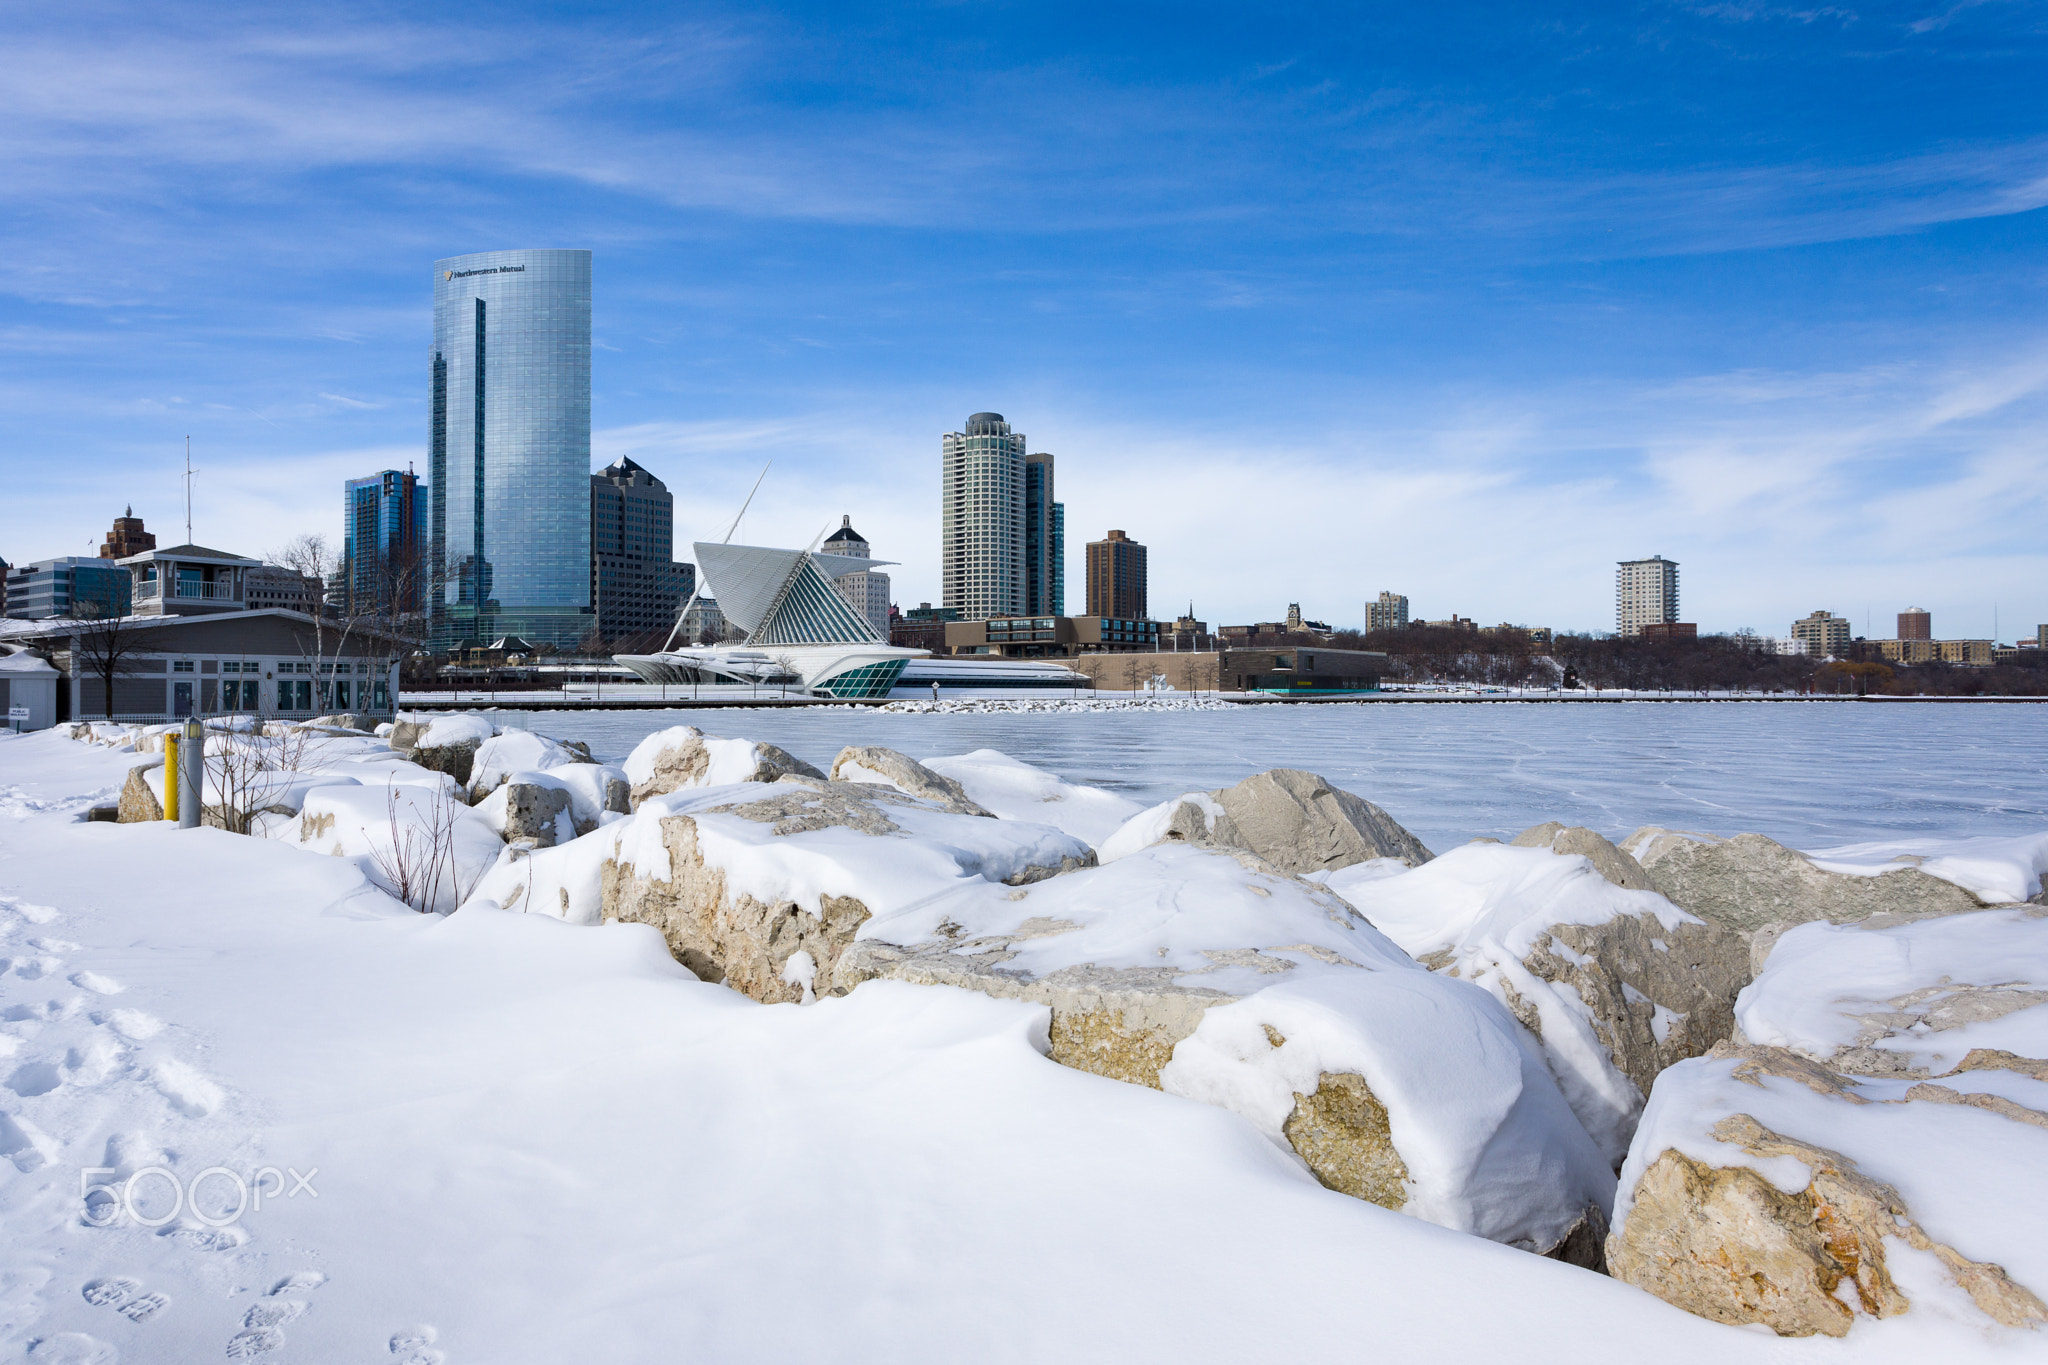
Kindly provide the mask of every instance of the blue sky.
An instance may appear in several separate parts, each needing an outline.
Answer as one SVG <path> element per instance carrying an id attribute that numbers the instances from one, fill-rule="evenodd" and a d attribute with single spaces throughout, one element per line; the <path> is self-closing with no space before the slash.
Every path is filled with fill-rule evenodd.
<path id="1" fill-rule="evenodd" d="M 432 260 L 492 247 L 587 246 L 596 252 L 594 447 L 598 462 L 630 453 L 678 493 L 678 543 L 717 534 L 765 459 L 776 463 L 744 538 L 797 543 L 847 512 L 896 569 L 899 602 L 937 599 L 938 438 L 973 410 L 996 409 L 1058 459 L 1077 611 L 1082 543 L 1114 525 L 1150 545 L 1155 613 L 1193 605 L 1211 622 L 1271 619 L 1289 603 L 1343 625 L 1382 587 L 1407 593 L 1417 614 L 1611 629 L 1613 561 L 1660 552 L 1682 562 L 1686 618 L 1771 633 L 1820 606 L 1888 635 L 1891 612 L 1927 606 L 1939 635 L 2017 634 L 2048 617 L 2048 6 L 1967 1 L 1911 5 L 921 6 L 6 5 L 0 115 L 0 555 L 16 562 L 85 550 L 127 501 L 157 530 L 182 534 L 182 442 L 194 439 L 199 541 L 259 553 L 306 529 L 337 533 L 342 479 L 423 458 Z"/>

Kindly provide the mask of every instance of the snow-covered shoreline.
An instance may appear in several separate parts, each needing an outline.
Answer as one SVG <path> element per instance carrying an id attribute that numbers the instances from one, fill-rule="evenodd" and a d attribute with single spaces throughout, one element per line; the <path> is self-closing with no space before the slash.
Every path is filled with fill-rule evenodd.
<path id="1" fill-rule="evenodd" d="M 883 979 L 811 1005 L 763 1005 L 689 975 L 647 923 L 577 924 L 503 909 L 481 892 L 453 916 L 416 915 L 398 903 L 373 856 L 375 785 L 398 776 L 397 757 L 342 736 L 330 756 L 368 803 L 355 837 L 336 820 L 286 839 L 81 820 L 120 790 L 139 755 L 47 734 L 0 740 L 0 1048 L 7 1047 L 0 1199 L 11 1233 L 0 1263 L 0 1351 L 107 1348 L 127 1359 L 661 1360 L 687 1339 L 696 1359 L 735 1360 L 792 1352 L 832 1359 L 1248 1359 L 1354 1350 L 1361 1320 L 1394 1358 L 1571 1360 L 1650 1349 L 1666 1360 L 2023 1358 L 2035 1333 L 1960 1325 L 1947 1309 L 1859 1323 L 1845 1340 L 1785 1340 L 1707 1321 L 1624 1284 L 1334 1193 L 1240 1114 L 1050 1063 L 1041 1005 Z M 756 791 L 803 789 L 744 780 L 623 818 L 549 741 L 514 735 L 453 783 L 489 791 L 468 809 L 502 843 L 516 786 L 561 793 L 555 849 L 505 855 L 540 861 Z M 117 1183 L 153 1165 L 182 1182 L 204 1170 L 313 1172 L 311 1189 L 229 1220 L 89 1225 L 77 1178 Z M 1048 815 L 1101 844 L 1126 812 L 999 756 L 932 763 L 1002 823 Z M 1996 896 L 2036 848 L 1931 848 L 1925 871 Z M 949 916 L 1003 914 L 1011 893 L 969 879 Z M 1829 849 L 1844 874 L 1868 877 L 1892 852 L 1866 846 Z M 1291 1034 L 1311 1028 L 1308 999 L 1266 1016 Z M 1552 852 L 1516 849 L 1504 866 L 1565 866 Z M 1127 856 L 1118 877 L 1154 876 Z M 1385 896 L 1385 874 L 1353 894 Z"/>

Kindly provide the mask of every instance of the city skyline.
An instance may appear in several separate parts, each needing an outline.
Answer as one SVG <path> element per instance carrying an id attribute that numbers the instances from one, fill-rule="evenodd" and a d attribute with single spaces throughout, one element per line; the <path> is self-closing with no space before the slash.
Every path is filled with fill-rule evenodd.
<path id="1" fill-rule="evenodd" d="M 631 456 L 677 488 L 677 539 L 720 533 L 765 458 L 788 493 L 760 541 L 803 541 L 845 513 L 900 554 L 899 601 L 939 600 L 927 434 L 974 410 L 1004 410 L 1061 462 L 1061 497 L 1076 528 L 1123 525 L 1151 547 L 1155 582 L 1214 621 L 1265 619 L 1287 601 L 1346 625 L 1385 582 L 1400 582 L 1420 614 L 1609 629 L 1610 565 L 1652 543 L 1687 566 L 1686 620 L 1771 633 L 1825 601 L 1874 638 L 1904 603 L 1928 607 L 1958 636 L 2011 635 L 2048 616 L 2048 557 L 2032 532 L 2048 505 L 2038 434 L 2048 400 L 2040 252 L 2048 154 L 2032 84 L 2045 40 L 2003 7 L 1786 15 L 1741 7 L 1549 21 L 1503 8 L 1470 18 L 1301 12 L 1191 26 L 1162 61 L 1156 24 L 1118 15 L 1089 26 L 974 9 L 922 15 L 883 35 L 829 12 L 599 10 L 571 24 L 544 10 L 441 11 L 433 21 L 171 7 L 103 24 L 72 13 L 21 16 L 17 51 L 38 77 L 2 91 L 17 212 L 0 281 L 12 365 L 0 555 L 18 563 L 85 552 L 119 501 L 161 526 L 183 525 L 182 437 L 194 436 L 196 540 L 334 532 L 333 490 L 366 471 L 424 465 L 420 265 L 456 251 L 580 241 L 599 251 L 592 469 Z M 1364 540 L 1355 575 L 1322 547 Z M 970 62 L 972 89 L 941 78 Z"/>

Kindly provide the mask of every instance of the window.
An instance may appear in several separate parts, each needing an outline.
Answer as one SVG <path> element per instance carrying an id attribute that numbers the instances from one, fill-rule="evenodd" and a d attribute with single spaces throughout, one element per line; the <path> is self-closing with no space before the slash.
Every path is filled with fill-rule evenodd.
<path id="1" fill-rule="evenodd" d="M 191 660 L 175 660 L 172 665 L 172 671 L 189 673 L 195 671 L 195 663 Z"/>

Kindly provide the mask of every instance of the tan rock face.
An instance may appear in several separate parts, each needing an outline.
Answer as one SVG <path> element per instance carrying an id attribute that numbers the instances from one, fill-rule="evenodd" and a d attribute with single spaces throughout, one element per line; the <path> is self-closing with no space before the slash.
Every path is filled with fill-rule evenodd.
<path id="1" fill-rule="evenodd" d="M 692 728 L 680 741 L 664 749 L 657 755 L 651 777 L 632 786 L 631 803 L 634 808 L 651 797 L 702 784 L 711 767 L 712 755 L 703 735 Z M 775 745 L 756 742 L 753 746 L 755 760 L 747 776 L 735 780 L 772 783 L 785 774 L 823 780 L 824 774 Z"/>
<path id="2" fill-rule="evenodd" d="M 1802 1191 L 1788 1195 L 1748 1167 L 1713 1167 L 1668 1149 L 1644 1172 L 1627 1220 L 1607 1244 L 1609 1272 L 1695 1314 L 1731 1324 L 1764 1323 L 1782 1336 L 1846 1335 L 1857 1313 L 1882 1318 L 1905 1312 L 1911 1306 L 1887 1269 L 1885 1239 L 1893 1236 L 1936 1256 L 1984 1313 L 2009 1327 L 2048 1322 L 2048 1307 L 1997 1266 L 1976 1262 L 1931 1239 L 1912 1218 L 1896 1190 L 1861 1173 L 1853 1161 L 1832 1150 L 1774 1133 L 1744 1113 L 1718 1122 L 1713 1136 L 1760 1157 L 1792 1156 L 1812 1169 L 1812 1179 Z"/>
<path id="3" fill-rule="evenodd" d="M 1322 1184 L 1331 1189 L 1398 1211 L 1407 1202 L 1408 1169 L 1393 1145 L 1388 1111 L 1360 1076 L 1324 1072 L 1313 1095 L 1295 1094 L 1295 1106 L 1284 1127 L 1285 1136 Z"/>
<path id="4" fill-rule="evenodd" d="M 1181 842 L 1197 847 L 1246 850 L 1282 871 L 1296 875 L 1337 869 L 1381 857 L 1399 858 L 1413 867 L 1431 859 L 1430 851 L 1375 804 L 1336 788 L 1318 775 L 1300 770 L 1277 769 L 1254 775 L 1232 787 L 1207 794 L 1222 813 L 1207 811 L 1193 801 L 1181 801 L 1172 812 L 1158 842 Z"/>
<path id="5" fill-rule="evenodd" d="M 165 818 L 161 802 L 144 778 L 144 773 L 161 763 L 140 765 L 130 769 L 119 797 L 117 821 L 121 823 L 159 821 Z"/>
<path id="6" fill-rule="evenodd" d="M 1585 827 L 1564 825 L 1559 822 L 1548 822 L 1524 831 L 1511 841 L 1514 846 L 1548 848 L 1557 854 L 1574 854 L 1587 857 L 1604 878 L 1614 885 L 1633 890 L 1656 890 L 1653 881 L 1640 864 L 1597 832 Z"/>
<path id="7" fill-rule="evenodd" d="M 558 817 L 571 806 L 569 794 L 557 788 L 516 782 L 506 784 L 506 814 L 504 836 L 508 842 L 515 839 L 531 839 L 536 848 L 551 848 L 557 843 Z"/>
<path id="8" fill-rule="evenodd" d="M 1689 912 L 1747 936 L 1770 927 L 1821 920 L 1844 924 L 1882 914 L 1916 917 L 1959 913 L 1983 908 L 1977 898 L 1962 888 L 1910 867 L 1872 877 L 1824 871 L 1798 852 L 1759 834 L 1741 834 L 1725 841 L 1704 843 L 1663 830 L 1639 830 L 1627 840 L 1658 891 Z"/>
<path id="9" fill-rule="evenodd" d="M 1647 1096 L 1658 1074 L 1676 1062 L 1702 1055 L 1734 1033 L 1734 1001 L 1751 977 L 1748 948 L 1737 934 L 1713 924 L 1680 924 L 1668 929 L 1651 914 L 1618 916 L 1600 925 L 1557 925 L 1539 939 L 1522 964 L 1538 977 L 1572 989 L 1586 1003 L 1595 1032 L 1616 1066 Z M 1525 1004 L 1515 1013 L 1541 1037 L 1541 1025 Z"/>
<path id="10" fill-rule="evenodd" d="M 602 872 L 602 901 L 607 917 L 657 926 L 676 958 L 705 981 L 720 981 L 756 1000 L 772 1003 L 801 1001 L 804 985 L 784 979 L 791 957 L 807 952 L 815 966 L 814 991 L 842 994 L 864 976 L 843 977 L 838 967 L 871 909 L 854 896 L 822 897 L 818 914 L 793 903 L 763 901 L 744 889 L 730 888 L 725 872 L 704 862 L 695 816 L 679 815 L 661 819 L 663 842 L 669 856 L 669 878 L 663 881 L 608 861 Z M 900 830 L 888 814 L 890 807 L 918 805 L 913 798 L 875 786 L 785 775 L 773 793 L 755 800 L 717 807 L 706 814 L 729 814 L 772 825 L 776 835 L 787 836 L 840 827 L 877 838 Z M 1055 864 L 1030 867 L 1010 880 L 1021 885 L 1085 865 L 1087 860 L 1068 857 Z"/>
<path id="11" fill-rule="evenodd" d="M 830 776 L 833 781 L 855 780 L 845 775 L 849 768 L 858 767 L 885 777 L 897 789 L 933 802 L 952 813 L 992 817 L 992 813 L 971 800 L 958 782 L 942 775 L 900 752 L 880 746 L 848 746 L 835 758 Z"/>
<path id="12" fill-rule="evenodd" d="M 1760 1159 L 1792 1157 L 1811 1173 L 1805 1188 L 1789 1194 L 1748 1166 L 1716 1166 L 1668 1148 L 1644 1169 L 1625 1220 L 1606 1243 L 1609 1272 L 1688 1311 L 1731 1324 L 1763 1323 L 1783 1336 L 1846 1335 L 1858 1313 L 1880 1318 L 1907 1312 L 1911 1305 L 1887 1266 L 1886 1238 L 1932 1254 L 1985 1315 L 2009 1327 L 2048 1323 L 2048 1305 L 1995 1264 L 1976 1261 L 1925 1233 L 1896 1189 L 1863 1173 L 1854 1160 L 1837 1150 L 1771 1130 L 1748 1113 L 1734 1112 L 1714 1123 L 1711 1136 Z M 1808 1057 L 1783 1048 L 1720 1044 L 1710 1056 L 1738 1060 L 1732 1078 L 1761 1088 L 1768 1077 L 1795 1082 L 1828 1101 L 1870 1105 L 1849 1079 Z M 1921 1085 L 1887 1104 L 1954 1103 L 1983 1108 L 2013 1121 L 2048 1126 L 2048 1117 L 1991 1095 L 1962 1095 L 1947 1087 Z M 1973 1054 L 1982 1066 L 2004 1067 L 2009 1057 L 2023 1073 L 2044 1064 L 2006 1054 Z M 1942 1153 L 1938 1159 L 1967 1159 L 1966 1153 Z"/>

